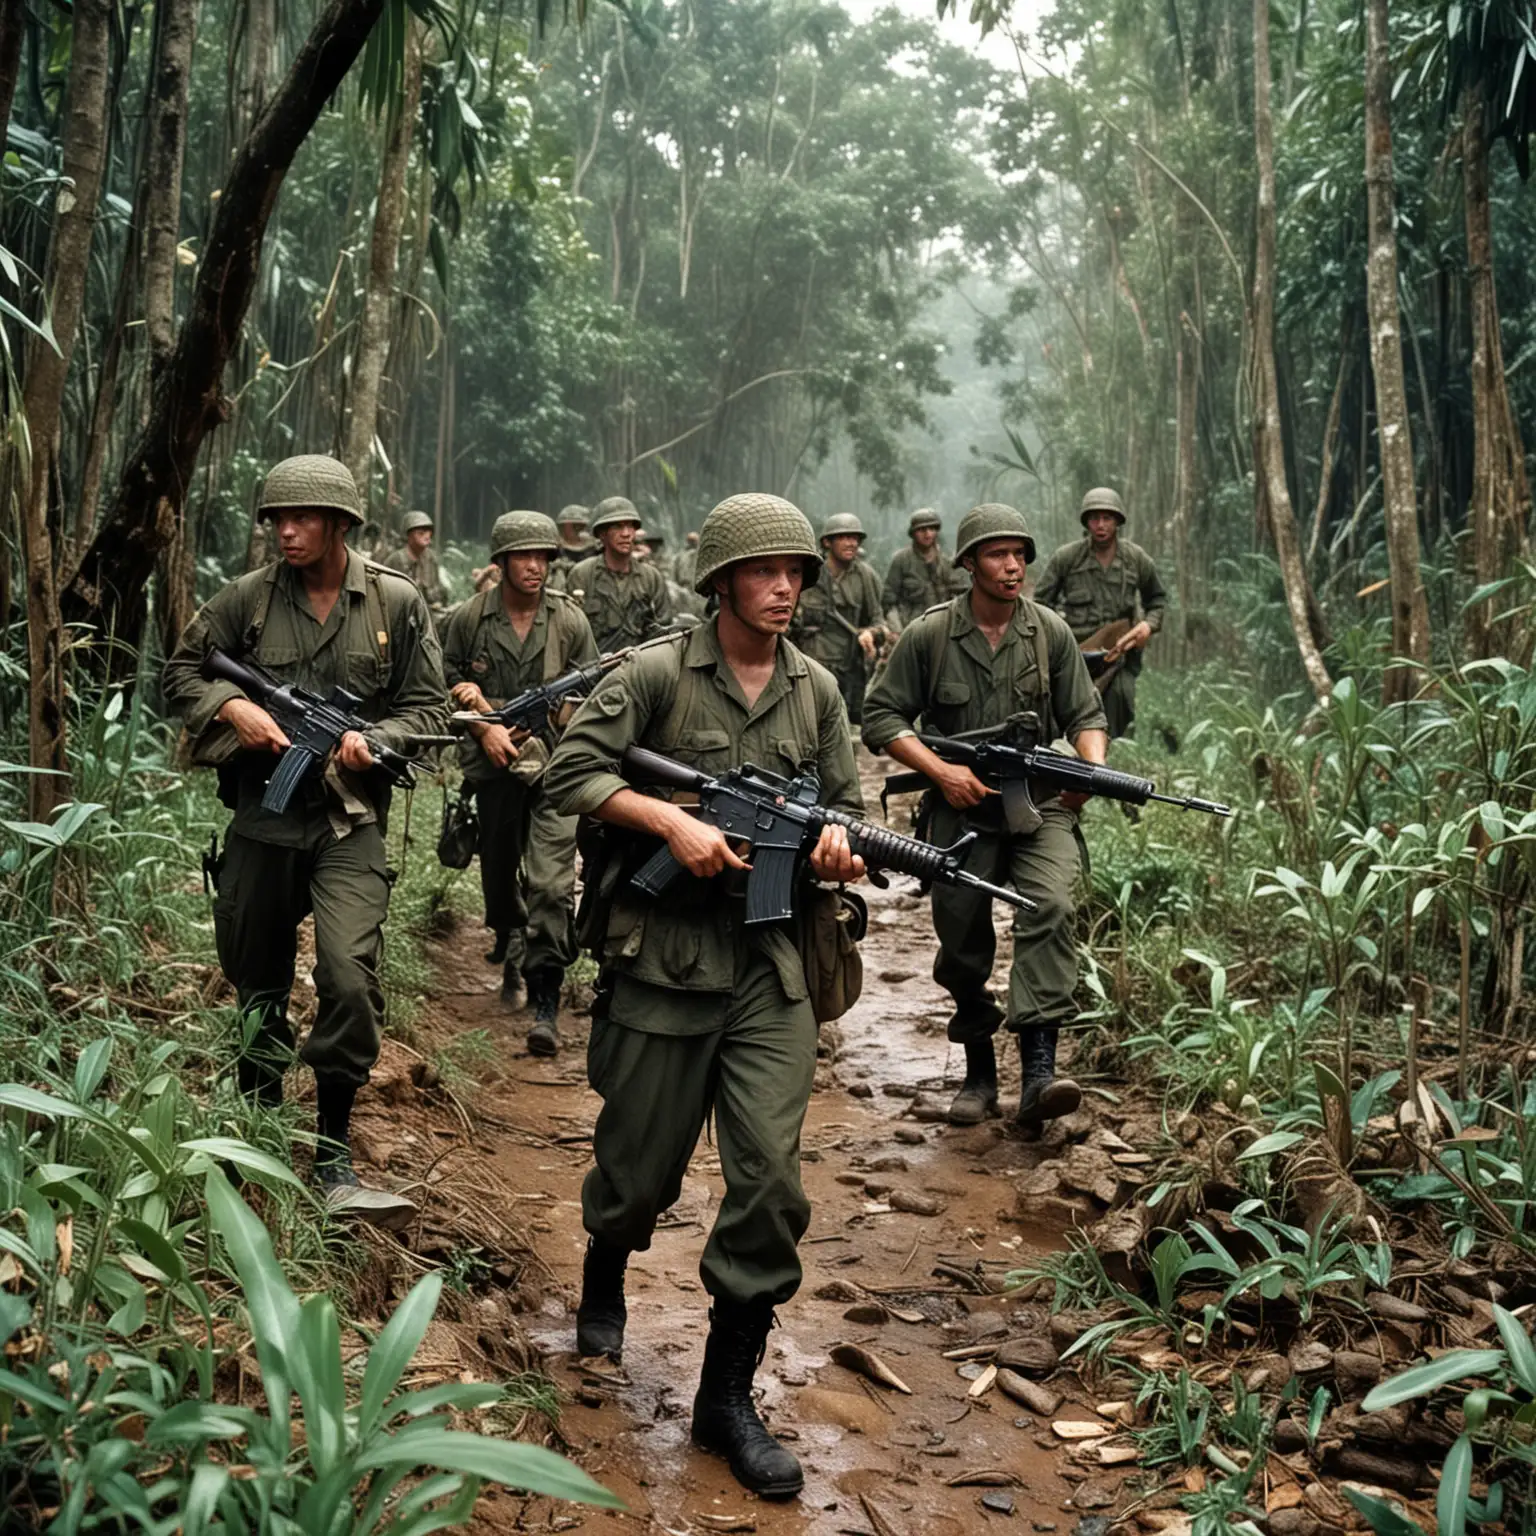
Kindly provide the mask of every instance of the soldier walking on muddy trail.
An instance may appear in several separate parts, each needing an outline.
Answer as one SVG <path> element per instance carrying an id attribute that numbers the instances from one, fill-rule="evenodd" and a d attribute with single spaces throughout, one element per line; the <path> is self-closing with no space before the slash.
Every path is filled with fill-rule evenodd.
<path id="1" fill-rule="evenodd" d="M 1085 493 L 1079 513 L 1086 535 L 1058 549 L 1048 561 L 1036 585 L 1034 601 L 1063 615 L 1084 652 L 1096 653 L 1096 685 L 1102 695 L 1111 739 L 1131 736 L 1134 724 L 1136 679 L 1142 669 L 1142 650 L 1162 625 L 1167 598 L 1153 561 L 1143 548 L 1119 536 L 1126 520 L 1122 500 L 1114 489 L 1098 487 Z"/>
<path id="2" fill-rule="evenodd" d="M 879 579 L 858 553 L 867 536 L 857 515 L 839 512 L 825 519 L 819 543 L 826 564 L 821 579 L 804 593 L 790 635 L 807 655 L 820 662 L 836 677 L 852 725 L 859 724 L 867 680 L 875 663 L 879 642 L 884 636 Z"/>
<path id="3" fill-rule="evenodd" d="M 1021 596 L 1027 566 L 1036 550 L 1023 515 L 1011 507 L 986 503 L 967 512 L 958 529 L 956 563 L 972 576 L 971 592 L 929 610 L 904 631 L 866 703 L 863 742 L 933 780 L 922 814 L 928 841 L 947 847 L 969 829 L 980 834 L 966 857 L 966 870 L 988 881 L 1009 883 L 1038 907 L 1016 913 L 1006 1024 L 1019 1035 L 1024 1084 L 1016 1119 L 1025 1126 L 1072 1111 L 1080 1100 L 1077 1084 L 1054 1075 L 1059 1029 L 1075 1017 L 1076 956 L 1071 930 L 1073 887 L 1079 872 L 1078 795 L 1043 798 L 1032 830 L 1010 830 L 999 799 L 965 766 L 947 763 L 917 739 L 916 729 L 947 737 L 993 727 L 1004 733 L 1032 713 L 1041 743 L 1065 736 L 1082 758 L 1102 764 L 1107 748 L 1103 710 L 1071 632 L 1058 616 Z M 989 986 L 996 946 L 990 902 L 984 895 L 961 888 L 934 886 L 931 903 L 939 947 L 932 974 L 955 1000 L 947 1038 L 965 1047 L 966 1076 L 948 1111 L 951 1124 L 973 1124 L 999 1112 L 994 1033 L 1005 1018 Z"/>
<path id="4" fill-rule="evenodd" d="M 933 508 L 921 508 L 911 514 L 908 525 L 909 546 L 896 552 L 889 566 L 882 594 L 882 606 L 888 624 L 897 630 L 903 629 L 930 607 L 967 591 L 970 582 L 963 569 L 958 569 L 940 545 L 941 519 Z"/>
<path id="5" fill-rule="evenodd" d="M 634 559 L 634 540 L 641 527 L 641 518 L 629 499 L 616 495 L 597 503 L 590 526 L 600 545 L 598 552 L 575 564 L 566 575 L 565 590 L 580 602 L 600 650 L 605 653 L 630 647 L 668 628 L 674 616 L 665 577 L 651 562 Z"/>
<path id="6" fill-rule="evenodd" d="M 566 970 L 576 957 L 574 925 L 575 821 L 554 811 L 541 787 L 550 744 L 537 737 L 516 742 L 504 724 L 472 725 L 459 753 L 466 783 L 473 788 L 478 815 L 480 872 L 486 919 L 495 941 L 487 959 L 503 966 L 502 1000 L 515 1005 L 522 984 L 535 1018 L 526 1041 L 531 1055 L 552 1056 L 559 1050 L 558 1008 Z M 598 659 L 588 621 L 573 598 L 546 589 L 546 573 L 559 545 L 553 521 L 536 511 L 512 511 L 496 519 L 489 554 L 501 580 L 457 609 L 444 629 L 444 672 L 459 708 L 484 713 L 532 687 Z"/>
<path id="7" fill-rule="evenodd" d="M 220 799 L 235 812 L 217 873 L 214 925 L 220 965 L 237 990 L 244 1031 L 237 1058 L 237 1085 L 257 1105 L 278 1106 L 295 1042 L 288 1014 L 301 921 L 314 914 L 316 1015 L 300 1055 L 315 1072 L 319 1135 L 313 1176 L 332 1205 L 391 1222 L 414 1209 L 403 1197 L 361 1190 L 350 1160 L 349 1131 L 353 1102 L 378 1057 L 385 1014 L 379 967 L 392 876 L 386 868 L 384 831 L 391 789 L 375 769 L 375 749 L 406 747 L 411 734 L 442 732 L 448 720 L 440 653 L 423 596 L 409 580 L 347 549 L 345 535 L 364 521 L 351 473 L 335 459 L 311 454 L 278 463 L 265 480 L 258 516 L 275 524 L 277 560 L 228 584 L 196 615 L 164 669 L 166 700 L 182 715 L 196 762 L 219 768 Z M 291 741 L 270 713 L 232 682 L 206 679 L 202 670 L 214 650 L 324 695 L 338 685 L 361 699 L 356 712 L 373 723 L 368 734 L 343 734 L 329 763 L 303 779 L 286 811 L 263 806 L 269 780 Z"/>
<path id="8" fill-rule="evenodd" d="M 631 789 L 619 772 L 624 749 L 638 744 L 712 774 L 749 762 L 787 776 L 814 769 L 820 778 L 821 802 L 858 816 L 863 810 L 846 715 L 834 678 L 784 639 L 803 587 L 816 585 L 823 565 L 808 521 L 786 500 L 756 494 L 730 497 L 708 515 L 698 545 L 696 589 L 719 598 L 719 611 L 674 643 L 649 646 L 618 669 L 579 709 L 550 763 L 546 789 L 562 810 L 601 822 L 609 857 L 583 865 L 584 889 L 613 894 L 582 914 L 582 935 L 603 965 L 589 1046 L 589 1080 L 604 1101 L 594 1132 L 594 1165 L 583 1185 L 583 1220 L 590 1237 L 577 1322 L 578 1352 L 620 1359 L 626 1315 L 623 1282 L 629 1252 L 648 1249 L 658 1217 L 675 1202 L 701 1129 L 712 1114 L 726 1189 L 699 1268 L 713 1308 L 691 1431 L 698 1444 L 727 1457 L 737 1479 L 764 1497 L 791 1497 L 804 1483 L 799 1463 L 767 1432 L 752 1403 L 752 1383 L 777 1307 L 796 1293 L 803 1273 L 796 1249 L 811 1214 L 799 1177 L 800 1135 L 815 1072 L 817 1027 L 794 923 L 744 927 L 744 864 L 718 829 L 667 799 Z M 687 872 L 663 901 L 643 901 L 626 879 L 661 838 Z M 856 879 L 864 872 L 840 827 L 827 826 L 808 861 L 816 878 L 833 883 Z"/>

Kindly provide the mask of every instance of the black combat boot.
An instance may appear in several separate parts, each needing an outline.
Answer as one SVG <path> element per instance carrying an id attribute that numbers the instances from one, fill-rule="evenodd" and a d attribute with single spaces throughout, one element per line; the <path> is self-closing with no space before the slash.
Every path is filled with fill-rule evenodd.
<path id="1" fill-rule="evenodd" d="M 747 1489 L 767 1499 L 787 1499 L 798 1495 L 805 1479 L 798 1460 L 768 1432 L 756 1410 L 752 1396 L 753 1375 L 765 1352 L 768 1332 L 773 1323 L 773 1308 L 767 1303 L 742 1304 L 715 1297 L 710 1314 L 711 1324 L 699 1386 L 693 1405 L 692 1438 L 697 1445 L 727 1459 L 734 1477 Z"/>
<path id="2" fill-rule="evenodd" d="M 521 1006 L 524 998 L 524 984 L 519 961 L 509 958 L 504 961 L 500 1000 L 506 1006 L 514 1010 Z"/>
<path id="3" fill-rule="evenodd" d="M 316 1093 L 318 1138 L 313 1167 L 314 1181 L 325 1195 L 358 1187 L 359 1180 L 353 1168 L 350 1149 L 350 1118 L 358 1089 L 355 1084 L 332 1078 L 317 1078 Z"/>
<path id="4" fill-rule="evenodd" d="M 978 1040 L 965 1042 L 966 1072 L 963 1084 L 952 1101 L 947 1116 L 949 1124 L 961 1126 L 976 1125 L 987 1117 L 998 1115 L 998 1088 L 996 1054 L 992 1038 L 988 1035 Z"/>
<path id="5" fill-rule="evenodd" d="M 530 1054 L 537 1057 L 553 1057 L 558 1053 L 560 1042 L 558 1023 L 559 1004 L 564 978 L 563 968 L 549 965 L 529 972 L 525 976 L 528 1000 L 534 1009 L 534 1023 L 526 1039 Z"/>
<path id="6" fill-rule="evenodd" d="M 577 1355 L 584 1357 L 606 1356 L 617 1365 L 622 1359 L 623 1336 L 627 1317 L 623 1284 L 630 1250 L 589 1236 L 583 1271 L 582 1294 L 577 1313 Z"/>
<path id="7" fill-rule="evenodd" d="M 1056 1076 L 1056 1060 L 1059 1026 L 1037 1026 L 1021 1028 L 1019 1035 L 1022 1074 L 1021 1097 L 1015 1120 L 1022 1126 L 1037 1126 L 1044 1121 L 1068 1115 L 1077 1109 L 1081 1101 L 1081 1091 L 1078 1084 L 1070 1078 Z"/>
<path id="8" fill-rule="evenodd" d="M 507 930 L 493 930 L 493 943 L 491 949 L 484 956 L 486 963 L 493 965 L 502 965 L 506 958 L 509 940 L 509 934 Z"/>

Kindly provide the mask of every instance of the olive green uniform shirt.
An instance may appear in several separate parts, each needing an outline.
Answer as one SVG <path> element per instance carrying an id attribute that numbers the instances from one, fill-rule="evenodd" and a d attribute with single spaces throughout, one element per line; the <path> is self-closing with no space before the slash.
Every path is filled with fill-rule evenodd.
<path id="1" fill-rule="evenodd" d="M 215 719 L 225 702 L 245 696 L 234 684 L 204 680 L 198 672 L 206 653 L 217 647 L 238 660 L 253 659 L 284 683 L 297 684 L 325 696 L 337 685 L 361 697 L 358 713 L 375 724 L 370 734 L 386 746 L 408 751 L 407 735 L 446 733 L 448 714 L 441 655 L 423 595 L 404 577 L 348 550 L 348 564 L 336 602 L 323 624 L 316 619 L 298 573 L 281 560 L 238 578 L 213 597 L 192 620 L 165 667 L 164 688 L 169 706 L 183 718 L 196 762 L 230 766 L 238 778 L 233 830 L 258 841 L 290 847 L 308 847 L 332 830 L 335 793 L 327 790 L 319 773 L 310 774 L 283 816 L 264 810 L 259 803 L 277 758 L 271 753 L 241 753 L 234 728 Z M 354 775 L 338 768 L 335 772 L 358 800 L 377 815 L 387 803 L 387 787 L 374 775 Z M 255 619 L 264 599 L 267 613 L 257 636 Z"/>
<path id="2" fill-rule="evenodd" d="M 1058 615 L 1027 600 L 1021 600 L 995 651 L 974 620 L 969 593 L 927 611 L 905 629 L 890 656 L 883 675 L 865 698 L 862 735 L 871 751 L 881 752 L 899 737 L 916 734 L 919 720 L 925 732 L 947 736 L 1003 724 L 1010 716 L 1029 709 L 1038 713 L 1046 740 L 1106 727 L 1103 706 L 1070 630 Z M 1050 678 L 1041 679 L 1038 661 L 1037 627 L 1042 633 Z"/>
<path id="3" fill-rule="evenodd" d="M 839 675 L 866 664 L 854 631 L 882 625 L 881 591 L 879 579 L 867 563 L 856 559 L 840 574 L 834 574 L 830 562 L 823 568 L 816 584 L 803 591 L 789 634 L 807 655 Z"/>
<path id="4" fill-rule="evenodd" d="M 862 817 L 863 805 L 847 719 L 835 681 L 824 669 L 781 639 L 772 677 L 750 707 L 722 652 L 714 618 L 674 642 L 646 647 L 615 671 L 575 714 L 551 759 L 544 781 L 546 793 L 565 814 L 592 814 L 626 784 L 619 767 L 624 748 L 636 743 L 713 774 L 748 762 L 785 777 L 812 768 L 820 778 L 822 803 Z M 702 1033 L 719 1027 L 737 980 L 742 945 L 753 945 L 771 961 L 790 1000 L 807 998 L 802 962 L 787 924 L 747 932 L 743 925 L 745 888 L 739 871 L 704 881 L 683 873 L 662 900 L 651 903 L 621 884 L 611 909 L 602 959 L 607 966 L 649 984 L 699 995 L 699 1007 L 680 1005 L 648 1027 L 659 1033 Z"/>
<path id="5" fill-rule="evenodd" d="M 442 578 L 435 551 L 429 546 L 419 558 L 413 557 L 407 545 L 402 545 L 380 562 L 410 578 L 417 586 L 435 618 L 443 614 L 449 603 L 447 588 Z"/>
<path id="6" fill-rule="evenodd" d="M 476 684 L 494 708 L 533 687 L 596 660 L 599 653 L 586 619 L 578 604 L 564 593 L 543 591 L 526 638 L 520 638 L 507 613 L 499 585 L 471 599 L 457 609 L 443 631 L 444 676 L 449 688 L 466 681 Z M 473 783 L 497 779 L 507 772 L 491 763 L 474 734 L 468 733 L 459 750 L 465 778 Z"/>
<path id="7" fill-rule="evenodd" d="M 567 573 L 564 590 L 581 604 L 599 648 L 605 653 L 639 643 L 671 623 L 673 611 L 665 577 L 647 561 L 633 561 L 627 574 L 611 571 L 600 552 L 579 562 Z"/>
<path id="8" fill-rule="evenodd" d="M 1143 618 L 1154 634 L 1161 628 L 1167 599 L 1153 561 L 1143 548 L 1123 538 L 1117 538 L 1114 554 L 1107 566 L 1101 564 L 1087 536 L 1059 548 L 1050 558 L 1035 585 L 1034 601 L 1059 612 L 1066 620 L 1075 638 L 1081 642 L 1105 625 L 1123 619 L 1133 622 Z"/>
<path id="9" fill-rule="evenodd" d="M 932 561 L 924 558 L 912 544 L 894 554 L 889 567 L 882 595 L 882 609 L 904 628 L 930 607 L 968 591 L 970 584 L 968 573 L 953 566 L 952 557 L 935 544 Z"/>
<path id="10" fill-rule="evenodd" d="M 566 590 L 570 573 L 577 564 L 598 552 L 598 548 L 588 541 L 578 545 L 560 544 L 550 563 L 546 583 L 548 590 Z"/>

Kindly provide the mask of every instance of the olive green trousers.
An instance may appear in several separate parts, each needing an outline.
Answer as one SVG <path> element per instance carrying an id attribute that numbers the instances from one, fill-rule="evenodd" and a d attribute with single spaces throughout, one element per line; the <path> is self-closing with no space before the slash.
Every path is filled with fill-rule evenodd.
<path id="1" fill-rule="evenodd" d="M 969 820 L 942 800 L 935 808 L 929 838 L 937 845 L 948 846 L 973 825 L 980 834 L 965 855 L 965 869 L 994 884 L 1006 884 L 1038 905 L 1034 912 L 1016 911 L 1013 922 L 1013 953 L 1006 1020 L 1011 1029 L 1066 1023 L 1076 1015 L 1077 958 L 1071 930 L 1075 884 L 1080 870 L 1080 846 L 1074 814 L 1055 804 L 1042 808 L 1042 826 L 1034 833 L 1019 837 Z M 949 992 L 957 1005 L 948 1028 L 948 1039 L 960 1043 L 990 1037 L 1005 1019 L 988 988 L 996 951 L 993 903 L 983 892 L 935 884 L 932 893 L 933 920 L 940 947 L 933 967 L 934 980 Z"/>
<path id="2" fill-rule="evenodd" d="M 577 954 L 574 924 L 575 898 L 576 818 L 558 815 L 537 784 L 531 786 L 508 773 L 494 779 L 473 782 L 479 825 L 479 865 L 487 926 L 499 933 L 524 934 L 522 968 L 525 976 L 547 967 L 569 968 Z"/>
<path id="3" fill-rule="evenodd" d="M 815 1075 L 817 1029 L 809 1002 L 791 1002 L 770 962 L 749 952 L 739 964 L 736 988 L 727 1003 L 723 1026 L 707 1033 L 666 1033 L 669 1009 L 687 1002 L 671 989 L 617 977 L 611 1002 L 595 1011 L 588 1053 L 588 1080 L 604 1101 L 594 1132 L 595 1165 L 586 1176 L 582 1192 L 584 1225 L 595 1238 L 633 1250 L 648 1250 L 658 1218 L 676 1201 L 700 1132 L 713 1115 L 725 1191 L 701 1260 L 700 1273 L 707 1293 L 738 1303 L 784 1303 L 797 1291 L 803 1274 L 796 1248 L 809 1223 L 810 1207 L 800 1180 L 800 1134 Z"/>
<path id="4" fill-rule="evenodd" d="M 379 969 L 390 888 L 383 836 L 377 824 L 359 826 L 338 841 L 327 828 L 310 846 L 295 848 L 264 843 L 233 832 L 227 836 L 214 911 L 216 944 L 221 968 L 236 989 L 242 1016 L 243 1052 L 286 1066 L 295 1038 L 286 1013 L 295 974 L 298 928 L 305 917 L 314 914 L 316 1015 L 300 1056 L 321 1077 L 364 1085 L 378 1056 L 386 1009 Z"/>

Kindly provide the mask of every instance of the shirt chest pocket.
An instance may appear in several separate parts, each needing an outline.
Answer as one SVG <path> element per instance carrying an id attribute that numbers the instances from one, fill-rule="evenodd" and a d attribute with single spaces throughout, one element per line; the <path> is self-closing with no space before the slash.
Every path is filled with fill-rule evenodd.
<path id="1" fill-rule="evenodd" d="M 1069 614 L 1086 615 L 1095 607 L 1097 584 L 1089 572 L 1075 571 L 1069 576 L 1064 585 L 1064 601 Z"/>
<path id="2" fill-rule="evenodd" d="M 367 702 L 376 698 L 384 689 L 387 679 L 386 669 L 376 650 L 370 648 L 366 650 L 349 650 L 346 654 L 346 676 L 341 680 L 341 685 Z"/>
<path id="3" fill-rule="evenodd" d="M 795 777 L 802 773 L 815 771 L 817 766 L 817 752 L 814 746 L 792 738 L 780 738 L 773 741 L 773 758 L 762 765 L 770 771 L 788 777 Z"/>
<path id="4" fill-rule="evenodd" d="M 711 729 L 692 729 L 682 731 L 673 743 L 670 755 L 702 771 L 715 774 L 730 768 L 731 738 L 727 731 Z"/>

